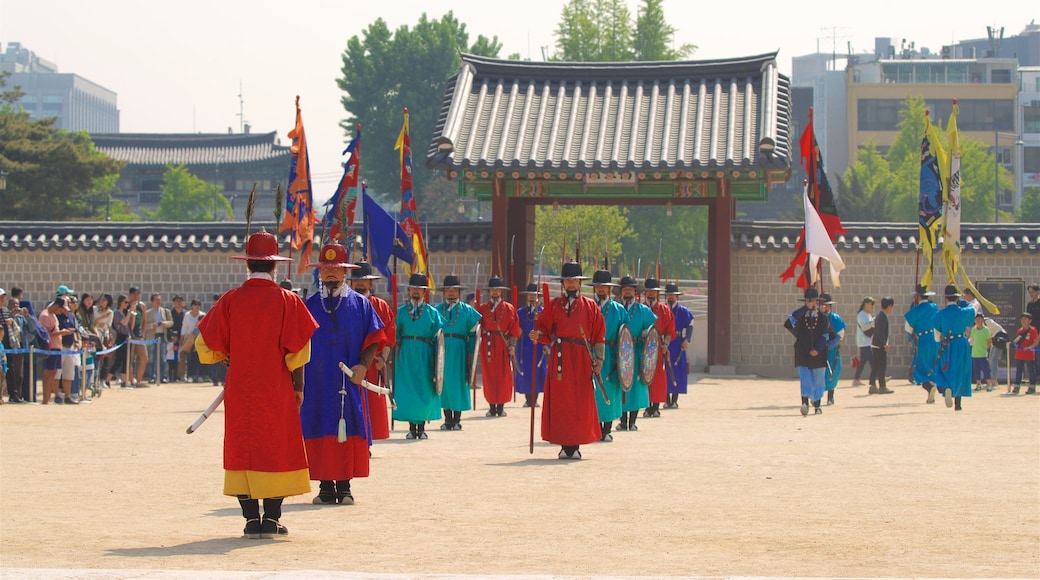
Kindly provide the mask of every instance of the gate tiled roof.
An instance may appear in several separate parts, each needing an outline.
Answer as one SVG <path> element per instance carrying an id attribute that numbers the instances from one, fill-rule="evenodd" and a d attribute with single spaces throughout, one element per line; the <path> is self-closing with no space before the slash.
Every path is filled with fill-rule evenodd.
<path id="1" fill-rule="evenodd" d="M 637 169 L 654 170 L 722 168 L 789 167 L 791 146 L 790 125 L 791 105 L 789 79 L 777 71 L 776 53 L 721 60 L 611 63 L 523 62 L 463 55 L 461 70 L 449 82 L 426 162 L 431 167 L 461 169 Z M 776 146 L 767 155 L 762 142 Z"/>
<path id="2" fill-rule="evenodd" d="M 284 158 L 287 165 L 290 154 L 288 146 L 279 145 L 276 132 L 254 134 L 137 134 L 133 133 L 93 134 L 91 138 L 98 149 L 110 157 L 134 165 L 153 165 L 164 166 L 168 164 L 202 165 L 251 163 Z"/>

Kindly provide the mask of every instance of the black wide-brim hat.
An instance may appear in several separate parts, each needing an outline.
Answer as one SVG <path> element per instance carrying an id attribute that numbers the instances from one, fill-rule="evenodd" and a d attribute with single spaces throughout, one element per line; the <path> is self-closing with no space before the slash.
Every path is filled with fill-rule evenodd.
<path id="1" fill-rule="evenodd" d="M 660 291 L 660 284 L 658 280 L 654 278 L 647 278 L 642 286 L 645 291 Z"/>
<path id="2" fill-rule="evenodd" d="M 820 298 L 821 304 L 828 305 L 832 305 L 836 304 L 832 297 L 829 293 L 825 292 L 820 294 Z"/>
<path id="3" fill-rule="evenodd" d="M 619 281 L 616 285 L 620 288 L 628 287 L 639 288 L 639 284 L 637 280 L 631 276 L 622 276 Z"/>
<path id="4" fill-rule="evenodd" d="M 524 291 L 517 292 L 520 294 L 538 294 L 539 292 L 537 285 L 533 283 L 529 283 Z"/>
<path id="5" fill-rule="evenodd" d="M 573 279 L 582 280 L 590 279 L 582 275 L 582 269 L 579 263 L 573 261 L 563 264 L 559 280 Z"/>
<path id="6" fill-rule="evenodd" d="M 461 289 L 465 287 L 461 285 L 460 279 L 457 275 L 449 274 L 444 277 L 441 289 L 456 288 Z"/>
<path id="7" fill-rule="evenodd" d="M 928 291 L 926 286 L 921 285 L 917 285 L 915 289 L 914 295 L 919 296 L 925 297 L 934 296 L 936 292 Z"/>
<path id="8" fill-rule="evenodd" d="M 509 288 L 504 284 L 504 282 L 501 277 L 496 276 L 492 276 L 489 280 L 487 287 L 487 289 L 505 289 Z"/>
<path id="9" fill-rule="evenodd" d="M 426 275 L 421 273 L 415 273 L 410 276 L 406 287 L 411 288 L 429 289 L 428 283 L 428 279 Z"/>
<path id="10" fill-rule="evenodd" d="M 813 299 L 818 300 L 820 299 L 820 295 L 819 291 L 815 288 L 809 288 L 804 291 L 803 298 L 798 301 L 802 302 Z"/>
<path id="11" fill-rule="evenodd" d="M 590 283 L 586 286 L 615 286 L 617 285 L 612 283 L 612 276 L 610 272 L 606 270 L 596 270 L 594 273 Z"/>
<path id="12" fill-rule="evenodd" d="M 360 261 L 356 263 L 357 268 L 349 270 L 349 280 L 373 280 L 382 278 L 382 276 L 374 274 L 372 266 L 370 263 L 364 261 Z"/>
<path id="13" fill-rule="evenodd" d="M 678 289 L 677 284 L 672 284 L 670 283 L 666 285 L 664 293 L 666 295 L 681 295 L 684 293 Z"/>
<path id="14" fill-rule="evenodd" d="M 959 297 L 963 295 L 958 292 L 956 286 L 951 284 L 946 286 L 944 292 L 944 297 L 947 298 Z"/>

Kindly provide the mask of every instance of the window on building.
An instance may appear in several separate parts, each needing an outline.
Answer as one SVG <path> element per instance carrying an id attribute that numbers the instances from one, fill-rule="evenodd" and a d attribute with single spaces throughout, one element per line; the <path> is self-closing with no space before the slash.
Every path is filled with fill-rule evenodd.
<path id="1" fill-rule="evenodd" d="M 1040 173 L 1040 147 L 1034 147 L 1024 147 L 1024 156 L 1023 171 L 1026 173 Z"/>
<path id="2" fill-rule="evenodd" d="M 1024 132 L 1029 133 L 1040 133 L 1040 102 L 1036 105 L 1028 106 L 1024 107 Z"/>
<path id="3" fill-rule="evenodd" d="M 901 99 L 860 99 L 857 103 L 857 126 L 860 131 L 895 131 L 899 119 L 898 114 L 903 102 Z"/>
<path id="4" fill-rule="evenodd" d="M 149 192 L 157 192 L 161 191 L 161 180 L 155 179 L 146 179 L 141 181 L 141 190 Z"/>
<path id="5" fill-rule="evenodd" d="M 1008 69 L 995 69 L 991 71 L 991 83 L 998 84 L 1002 84 L 1011 83 L 1011 71 Z"/>
<path id="6" fill-rule="evenodd" d="M 161 196 L 161 192 L 155 191 L 141 191 L 139 200 L 140 199 L 139 203 L 143 205 L 150 205 L 159 204 Z"/>

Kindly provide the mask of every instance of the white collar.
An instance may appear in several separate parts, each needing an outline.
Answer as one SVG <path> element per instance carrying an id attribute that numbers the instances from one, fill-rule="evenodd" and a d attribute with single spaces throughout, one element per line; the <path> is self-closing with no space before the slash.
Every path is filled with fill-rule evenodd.
<path id="1" fill-rule="evenodd" d="M 345 297 L 350 290 L 349 286 L 345 284 L 341 284 L 332 295 L 332 297 Z M 329 292 L 328 287 L 323 284 L 321 286 L 321 298 L 327 298 L 330 296 Z"/>
<path id="2" fill-rule="evenodd" d="M 274 281 L 272 274 L 263 272 L 253 272 L 249 274 L 248 279 L 261 279 L 265 280 Z"/>

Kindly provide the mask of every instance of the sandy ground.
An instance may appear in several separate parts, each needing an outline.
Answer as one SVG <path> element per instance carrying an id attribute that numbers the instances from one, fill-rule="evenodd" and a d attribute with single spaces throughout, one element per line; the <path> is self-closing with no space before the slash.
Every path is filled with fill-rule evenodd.
<path id="1" fill-rule="evenodd" d="M 796 381 L 701 378 L 675 409 L 656 419 L 639 419 L 639 432 L 617 433 L 614 442 L 583 446 L 584 461 L 557 461 L 557 448 L 541 442 L 528 454 L 528 411 L 508 404 L 506 418 L 485 419 L 486 404 L 464 416 L 462 432 L 441 432 L 431 424 L 429 441 L 404 441 L 405 425 L 373 447 L 372 477 L 354 481 L 355 506 L 313 507 L 310 495 L 287 499 L 282 520 L 292 532 L 284 541 L 240 539 L 243 522 L 235 499 L 221 495 L 223 416 L 220 411 L 190 437 L 184 430 L 219 391 L 210 385 L 179 384 L 132 391 L 111 389 L 90 406 L 2 405 L 0 417 L 0 576 L 85 577 L 87 570 L 125 570 L 127 578 L 154 569 L 157 577 L 178 577 L 181 571 L 302 571 L 410 574 L 454 574 L 883 577 L 1040 577 L 1040 397 L 976 393 L 961 412 L 925 403 L 921 388 L 895 383 L 896 394 L 867 396 L 865 388 L 839 387 L 836 404 L 819 416 L 800 417 Z"/>

